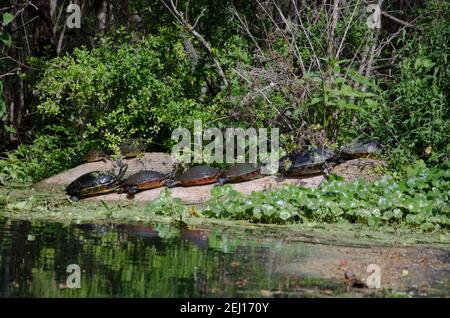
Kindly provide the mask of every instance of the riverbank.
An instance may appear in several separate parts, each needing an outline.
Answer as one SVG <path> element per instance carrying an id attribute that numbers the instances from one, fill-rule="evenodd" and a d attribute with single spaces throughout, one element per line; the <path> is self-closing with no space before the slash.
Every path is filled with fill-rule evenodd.
<path id="1" fill-rule="evenodd" d="M 92 240 L 104 237 L 106 245 L 118 250 L 126 249 L 122 245 L 126 242 L 160 240 L 171 247 L 175 239 L 179 248 L 193 261 L 198 257 L 197 245 L 202 250 L 206 248 L 226 254 L 225 267 L 233 271 L 250 267 L 244 271 L 255 271 L 255 266 L 261 266 L 271 273 L 272 281 L 260 284 L 257 273 L 252 276 L 234 275 L 226 281 L 236 285 L 238 289 L 229 289 L 223 294 L 213 287 L 205 293 L 211 296 L 289 297 L 436 297 L 447 296 L 450 288 L 450 233 L 444 229 L 425 231 L 400 224 L 388 225 L 372 228 L 364 224 L 343 222 L 329 223 L 313 221 L 291 224 L 265 224 L 239 220 L 210 218 L 201 215 L 202 205 L 185 206 L 187 213 L 168 216 L 155 214 L 151 203 L 127 200 L 118 202 L 90 201 L 70 202 L 62 191 L 55 189 L 43 192 L 32 189 L 12 189 L 0 188 L 0 222 L 8 228 L 22 223 L 24 228 L 37 230 L 19 234 L 34 241 L 45 238 L 49 228 L 57 227 L 64 231 L 81 228 L 80 242 L 85 242 L 87 236 L 93 236 Z M 370 264 L 378 265 L 382 271 L 382 288 L 378 290 L 352 287 L 345 275 L 351 272 L 365 284 L 368 274 L 367 269 Z M 45 283 L 51 297 L 80 297 L 71 291 L 64 291 L 50 276 L 35 284 Z M 247 249 L 258 251 L 249 262 Z M 274 282 L 285 279 L 287 284 L 280 287 Z M 179 268 L 179 264 L 172 260 L 168 266 Z M 143 286 L 139 296 L 145 296 L 147 288 Z M 97 286 L 91 286 L 84 289 L 104 290 Z M 185 248 L 185 240 L 195 247 Z M 269 256 L 270 262 L 262 261 Z M 109 255 L 106 251 L 98 255 Z M 134 257 L 127 254 L 126 259 Z M 109 295 L 106 290 L 103 295 Z"/>
<path id="2" fill-rule="evenodd" d="M 26 216 L 10 215 L 13 219 L 0 217 L 0 237 L 3 237 L 4 249 L 18 244 L 35 253 L 24 253 L 25 257 L 40 260 L 25 262 L 33 267 L 33 278 L 23 282 L 22 275 L 13 279 L 20 284 L 11 286 L 10 295 L 31 295 L 35 297 L 84 297 L 89 293 L 104 297 L 113 295 L 118 296 L 169 297 L 200 295 L 214 297 L 443 297 L 449 296 L 450 284 L 450 245 L 433 243 L 429 234 L 415 236 L 410 233 L 384 231 L 380 233 L 355 226 L 312 224 L 283 226 L 252 224 L 240 221 L 221 221 L 192 217 L 186 219 L 187 224 L 182 225 L 170 218 L 154 217 L 152 222 L 133 222 L 111 218 L 106 220 L 80 224 L 32 219 L 28 221 L 18 220 Z M 84 269 L 91 268 L 80 290 L 70 290 L 53 273 L 65 268 L 67 260 L 55 257 L 65 245 L 80 247 L 76 249 L 67 249 L 66 258 L 73 259 Z M 186 293 L 172 289 L 168 283 L 175 279 L 198 281 L 208 271 L 208 285 L 198 289 L 186 289 Z M 381 276 L 380 289 L 368 288 L 369 266 L 378 270 Z M 113 291 L 101 283 L 104 276 L 113 277 L 114 285 L 124 287 Z M 120 275 L 126 268 L 131 271 L 133 284 L 136 288 L 128 289 L 130 278 Z M 119 264 L 109 270 L 112 258 Z M 358 282 L 346 279 L 350 272 Z M 0 262 L 0 268 L 9 264 Z"/>
<path id="3" fill-rule="evenodd" d="M 450 233 L 443 229 L 430 232 L 399 225 L 393 226 L 386 225 L 378 228 L 371 228 L 363 224 L 351 224 L 347 222 L 329 223 L 313 221 L 293 224 L 271 224 L 255 223 L 244 220 L 232 220 L 211 218 L 200 215 L 201 205 L 192 205 L 187 207 L 188 213 L 182 217 L 182 222 L 189 226 L 207 228 L 211 226 L 215 226 L 252 232 L 251 235 L 272 237 L 292 241 L 300 241 L 325 244 L 365 246 L 373 245 L 390 246 L 408 246 L 418 244 L 430 246 L 437 246 L 450 247 Z M 103 202 L 84 201 L 71 203 L 61 191 L 43 192 L 31 189 L 12 189 L 0 188 L 0 217 L 5 217 L 11 219 L 50 222 L 58 222 L 66 224 L 100 223 L 110 223 L 123 224 L 140 222 L 168 224 L 179 221 L 179 216 L 170 216 L 158 215 L 149 210 L 149 204 L 142 202 L 128 200 L 119 202 Z"/>

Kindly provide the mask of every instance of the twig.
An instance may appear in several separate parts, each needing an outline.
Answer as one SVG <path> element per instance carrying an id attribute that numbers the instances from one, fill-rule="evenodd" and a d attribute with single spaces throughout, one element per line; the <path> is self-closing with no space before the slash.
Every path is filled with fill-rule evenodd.
<path id="1" fill-rule="evenodd" d="M 12 34 L 20 30 L 37 19 L 40 17 L 36 16 L 34 17 L 23 24 L 19 27 L 11 31 L 11 35 Z"/>
<path id="2" fill-rule="evenodd" d="M 178 11 L 176 4 L 174 4 L 173 0 L 169 0 L 170 6 L 167 3 L 167 1 L 162 2 L 172 14 L 183 26 L 185 28 L 197 38 L 207 50 L 214 63 L 216 70 L 218 74 L 221 78 L 226 89 L 228 90 L 229 86 L 228 81 L 218 59 L 215 56 L 210 45 L 202 35 L 195 30 L 193 26 L 189 23 L 182 12 Z"/>
<path id="3" fill-rule="evenodd" d="M 302 20 L 301 16 L 296 3 L 294 0 L 292 0 L 296 13 L 298 19 L 300 23 L 301 28 L 305 35 L 308 42 L 313 53 L 314 58 L 318 67 L 320 73 L 322 74 L 323 72 L 319 59 L 315 51 L 315 49 L 311 41 L 307 31 L 304 26 Z"/>
<path id="4" fill-rule="evenodd" d="M 1 8 L 0 7 L 0 12 L 6 11 L 11 9 L 13 6 L 9 6 Z"/>
<path id="5" fill-rule="evenodd" d="M 63 28 L 60 34 L 60 36 L 58 42 L 56 51 L 58 56 L 59 56 L 61 52 L 62 46 L 63 41 L 66 29 L 66 23 L 64 23 L 63 26 Z"/>
<path id="6" fill-rule="evenodd" d="M 408 22 L 402 20 L 396 17 L 391 15 L 388 13 L 384 11 L 381 11 L 381 14 L 386 17 L 387 17 L 392 20 L 407 27 L 413 28 L 415 29 L 418 28 L 414 25 Z"/>
<path id="7" fill-rule="evenodd" d="M 351 15 L 350 20 L 345 30 L 343 37 L 336 53 L 335 58 L 338 59 L 341 51 L 349 29 L 353 21 L 354 16 L 359 6 L 360 0 L 358 0 Z"/>
<path id="8" fill-rule="evenodd" d="M 246 21 L 243 21 L 241 17 L 235 8 L 234 6 L 233 8 L 229 9 L 232 13 L 233 14 L 236 16 L 243 27 L 245 31 L 248 35 L 255 45 L 255 46 L 262 55 L 263 53 L 263 52 L 261 48 L 258 44 L 255 38 L 252 34 L 250 30 Z"/>
<path id="9" fill-rule="evenodd" d="M 24 28 L 25 37 L 26 45 L 27 43 L 28 54 L 31 55 L 31 50 L 28 38 L 28 34 L 27 33 L 26 28 Z M 21 15 L 22 25 L 26 24 L 25 23 L 24 19 L 23 14 L 24 11 L 22 11 Z"/>
<path id="10" fill-rule="evenodd" d="M 5 57 L 1 57 L 0 60 L 7 59 L 9 59 L 24 67 L 35 70 L 41 70 L 37 68 L 34 68 L 23 63 L 15 59 L 10 56 L 3 56 Z"/>
<path id="11" fill-rule="evenodd" d="M 195 28 L 197 24 L 203 15 L 206 9 L 204 7 L 194 23 L 192 27 Z"/>
<path id="12" fill-rule="evenodd" d="M 53 32 L 53 34 L 56 34 L 57 30 L 58 23 L 62 14 L 62 13 L 65 9 L 66 7 L 66 0 L 64 0 L 64 1 L 60 9 L 54 25 Z"/>
<path id="13" fill-rule="evenodd" d="M 297 55 L 300 65 L 303 75 L 306 72 L 301 53 L 297 45 L 295 35 L 291 28 L 290 22 L 288 21 L 287 20 L 282 11 L 275 1 L 273 2 L 280 15 L 287 28 L 291 34 L 294 47 L 297 53 Z"/>
<path id="14" fill-rule="evenodd" d="M 334 45 L 333 41 L 335 34 L 335 32 L 337 25 L 339 17 L 339 6 L 340 0 L 334 0 L 333 9 L 331 15 L 331 20 L 329 25 L 327 29 L 328 29 L 328 55 L 330 58 L 333 54 L 333 49 Z"/>
<path id="15" fill-rule="evenodd" d="M 1 75 L 0 74 L 0 79 L 1 79 L 7 76 L 16 75 L 16 71 L 17 71 L 21 69 L 17 67 L 8 72 Z"/>

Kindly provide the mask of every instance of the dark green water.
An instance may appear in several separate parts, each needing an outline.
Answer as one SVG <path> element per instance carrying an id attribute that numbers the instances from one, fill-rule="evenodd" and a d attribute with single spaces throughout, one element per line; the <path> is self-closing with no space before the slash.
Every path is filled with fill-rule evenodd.
<path id="1" fill-rule="evenodd" d="M 0 218 L 0 297 L 260 297 L 369 296 L 375 291 L 346 291 L 341 271 L 335 271 L 343 260 L 368 256 L 364 248 L 355 249 L 299 242 L 288 242 L 270 237 L 268 233 L 263 237 L 257 237 L 245 229 L 240 229 L 238 233 L 214 227 L 210 230 L 190 230 L 174 225 L 150 225 L 140 224 L 118 225 L 69 225 L 10 220 Z M 437 250 L 429 255 L 440 259 L 441 269 L 431 268 L 434 274 L 416 295 L 439 296 L 448 295 L 448 285 L 441 282 L 449 279 L 449 261 L 442 262 L 443 258 L 448 258 L 450 252 Z M 68 288 L 67 279 L 72 272 L 68 273 L 67 266 L 74 263 L 80 267 L 80 288 Z M 421 284 L 416 275 L 410 275 L 412 289 Z M 362 261 L 363 266 L 373 261 L 369 258 Z M 402 289 L 407 296 L 411 289 Z M 335 276 L 326 274 L 334 272 Z M 395 271 L 402 272 L 400 267 Z"/>
<path id="2" fill-rule="evenodd" d="M 281 242 L 264 243 L 257 240 L 232 238 L 212 231 L 205 232 L 181 229 L 177 226 L 121 225 L 65 225 L 52 223 L 36 223 L 0 219 L 0 297 L 224 297 L 277 296 L 302 296 L 325 289 L 340 293 L 343 289 L 342 283 L 318 278 L 305 278 L 277 272 L 278 263 L 308 257 L 308 247 L 301 244 L 288 250 Z M 68 264 L 78 264 L 81 270 L 80 289 L 70 289 L 65 286 L 67 278 L 70 274 L 66 272 Z"/>

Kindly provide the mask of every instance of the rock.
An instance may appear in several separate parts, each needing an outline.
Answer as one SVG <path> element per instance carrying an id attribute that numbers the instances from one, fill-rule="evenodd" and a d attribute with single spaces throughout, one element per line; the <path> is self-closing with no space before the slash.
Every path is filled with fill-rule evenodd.
<path id="1" fill-rule="evenodd" d="M 364 282 L 357 278 L 356 274 L 351 270 L 349 270 L 344 273 L 344 278 L 345 278 L 344 282 L 346 286 L 347 291 L 349 291 L 353 288 L 367 288 L 366 284 Z"/>
<path id="2" fill-rule="evenodd" d="M 317 187 L 324 179 L 323 175 L 304 178 L 282 178 L 274 176 L 269 176 L 241 183 L 230 184 L 232 188 L 244 194 L 250 194 L 253 192 L 269 190 L 274 189 L 287 184 L 294 184 L 301 185 L 305 187 Z M 172 197 L 181 199 L 184 204 L 197 204 L 205 202 L 211 198 L 211 191 L 215 184 L 214 184 L 200 186 L 184 187 L 181 186 L 170 189 Z M 154 200 L 158 197 L 163 188 L 158 188 L 140 192 L 136 194 L 133 200 L 137 202 L 145 202 Z M 110 194 L 86 198 L 85 201 L 97 201 L 101 200 L 110 202 L 119 201 L 127 201 L 126 194 L 121 194 L 114 193 Z"/>
<path id="3" fill-rule="evenodd" d="M 97 162 L 93 162 L 82 164 L 78 166 L 41 181 L 32 186 L 39 190 L 45 190 L 55 185 L 67 185 L 80 176 L 86 173 L 97 170 L 103 171 L 108 170 L 113 170 L 117 172 L 119 170 L 116 164 L 112 161 L 103 162 L 99 161 Z M 142 157 L 138 157 L 129 159 L 124 159 L 123 162 L 129 165 L 125 177 L 141 170 L 153 170 L 165 173 L 170 173 L 173 169 L 172 160 L 170 154 L 154 152 L 155 153 L 144 153 Z"/>
<path id="4" fill-rule="evenodd" d="M 332 172 L 339 176 L 343 177 L 347 181 L 352 181 L 360 178 L 367 181 L 373 181 L 382 175 L 382 170 L 384 170 L 379 168 L 384 168 L 388 165 L 383 161 L 365 158 L 365 159 L 360 158 L 347 161 L 334 167 Z"/>
<path id="5" fill-rule="evenodd" d="M 101 161 L 82 164 L 76 167 L 41 181 L 33 185 L 36 190 L 50 192 L 56 192 L 61 193 L 67 185 L 80 176 L 86 173 L 97 170 L 113 170 L 118 172 L 118 168 L 114 162 L 110 161 L 104 162 Z M 325 178 L 321 175 L 301 178 L 282 178 L 274 176 L 267 176 L 246 182 L 231 184 L 234 189 L 245 194 L 249 194 L 255 191 L 263 191 L 273 189 L 286 184 L 294 184 L 301 185 L 305 187 L 317 187 Z M 145 153 L 141 158 L 124 159 L 123 162 L 128 164 L 128 168 L 125 176 L 127 176 L 141 170 L 153 170 L 168 173 L 173 171 L 173 164 L 170 154 L 162 153 Z M 172 197 L 179 198 L 186 204 L 196 204 L 203 203 L 212 197 L 210 193 L 215 184 L 210 185 L 187 187 L 178 186 L 171 189 Z M 112 193 L 83 199 L 87 201 L 99 201 L 101 200 L 110 202 L 127 201 L 127 194 Z M 137 202 L 144 202 L 151 201 L 157 198 L 163 188 L 158 188 L 137 193 L 133 200 Z"/>

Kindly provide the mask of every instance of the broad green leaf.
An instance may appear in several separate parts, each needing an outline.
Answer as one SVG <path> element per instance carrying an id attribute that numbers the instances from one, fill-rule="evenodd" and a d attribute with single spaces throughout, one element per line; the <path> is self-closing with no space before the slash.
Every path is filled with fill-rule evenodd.
<path id="1" fill-rule="evenodd" d="M 373 109 L 377 108 L 378 106 L 378 105 L 377 101 L 376 101 L 372 99 L 365 99 L 366 105 L 367 103 L 368 108 Z"/>
<path id="2" fill-rule="evenodd" d="M 12 41 L 11 42 L 11 37 L 9 33 L 0 33 L 0 39 L 4 44 L 7 48 L 11 47 Z"/>
<path id="3" fill-rule="evenodd" d="M 358 111 L 362 111 L 364 109 L 352 103 L 348 103 L 348 102 L 342 99 L 340 99 L 339 101 L 338 99 L 337 105 L 339 108 L 346 109 L 354 110 Z"/>
<path id="4" fill-rule="evenodd" d="M 318 97 L 314 97 L 314 99 L 313 97 L 309 103 L 310 106 L 314 105 L 322 101 L 322 99 Z"/>
<path id="5" fill-rule="evenodd" d="M 359 97 L 361 96 L 360 92 L 359 92 L 350 86 L 345 84 L 342 86 L 340 91 L 342 95 L 350 97 Z"/>
<path id="6" fill-rule="evenodd" d="M 3 26 L 7 25 L 8 24 L 14 19 L 14 15 L 8 12 L 7 12 L 3 14 Z"/>

